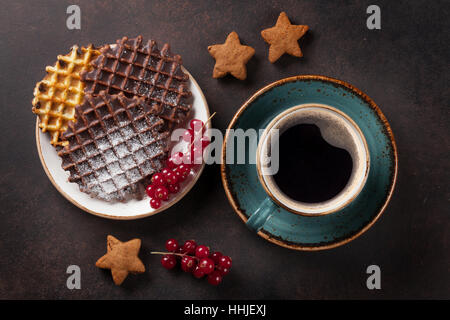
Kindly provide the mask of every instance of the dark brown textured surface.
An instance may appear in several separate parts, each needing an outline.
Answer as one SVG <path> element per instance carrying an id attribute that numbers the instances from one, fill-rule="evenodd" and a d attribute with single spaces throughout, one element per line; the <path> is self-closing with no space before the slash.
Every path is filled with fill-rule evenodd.
<path id="1" fill-rule="evenodd" d="M 371 31 L 366 28 L 366 11 L 369 1 L 338 2 L 324 1 L 206 1 L 130 1 L 130 5 L 117 1 L 12 1 L 0 13 L 1 106 L 3 110 L 1 144 L 0 298 L 134 298 L 165 299 L 276 298 L 280 299 L 355 298 L 450 298 L 449 195 L 449 72 L 448 1 L 378 1 L 382 14 L 382 30 Z M 80 45 L 110 43 L 125 35 L 132 37 L 139 34 L 161 42 L 169 42 L 173 50 L 182 56 L 184 65 L 200 84 L 215 116 L 213 125 L 223 130 L 241 104 L 259 88 L 278 79 L 298 74 L 321 74 L 347 81 L 361 89 L 377 102 L 391 124 L 399 149 L 399 177 L 393 197 L 383 217 L 367 233 L 345 246 L 322 252 L 296 252 L 273 245 L 249 231 L 232 210 L 222 188 L 218 165 L 207 167 L 199 182 L 183 200 L 165 212 L 138 221 L 110 221 L 84 213 L 61 196 L 48 180 L 39 161 L 34 141 L 35 117 L 31 112 L 31 99 L 34 86 L 43 76 L 45 67 L 75 43 Z M 233 257 L 233 269 L 218 288 L 180 272 L 170 272 L 159 266 L 159 257 L 149 256 L 149 250 L 163 249 L 165 240 L 171 237 L 182 239 L 194 238 Z M 130 277 L 119 287 L 115 286 L 108 273 L 97 269 L 93 264 L 104 252 L 104 239 L 109 233 L 124 241 L 137 237 L 143 240 L 140 257 L 151 272 Z M 256 54 L 248 63 L 248 79 L 240 82 L 230 77 L 218 80 L 211 77 L 214 60 L 208 55 L 207 46 L 221 41 L 231 30 L 236 30 L 244 43 L 255 48 Z M 300 41 L 304 57 L 300 59 L 285 55 L 272 65 L 267 60 L 268 46 L 259 35 L 262 29 L 272 26 L 283 9 L 294 24 L 308 24 L 311 30 Z M 380 265 L 382 273 L 382 291 L 366 290 L 366 267 L 372 264 Z M 79 4 L 82 12 L 81 30 L 69 30 L 65 27 L 66 9 L 69 4 Z M 81 290 L 66 289 L 66 267 L 72 264 L 79 265 L 82 271 Z"/>

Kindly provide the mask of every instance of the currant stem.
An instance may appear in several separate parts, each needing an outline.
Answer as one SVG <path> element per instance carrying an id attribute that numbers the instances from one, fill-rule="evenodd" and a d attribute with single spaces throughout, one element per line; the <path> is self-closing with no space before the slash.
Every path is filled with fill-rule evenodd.
<path id="1" fill-rule="evenodd" d="M 187 254 L 178 253 L 170 252 L 150 252 L 151 254 L 166 255 L 174 255 L 182 257 L 189 256 L 195 258 L 197 260 L 198 260 L 200 259 L 194 256 L 191 256 Z"/>
<path id="2" fill-rule="evenodd" d="M 209 121 L 210 122 L 211 119 L 215 116 L 216 112 L 214 112 L 205 122 L 202 127 L 202 131 L 203 129 L 206 125 Z"/>
<path id="3" fill-rule="evenodd" d="M 216 112 L 215 112 L 206 120 L 201 129 L 202 132 L 208 122 L 210 122 L 211 119 L 215 116 Z M 195 142 L 195 139 L 194 138 L 189 147 L 190 149 Z M 195 136 L 195 133 L 194 134 Z"/>

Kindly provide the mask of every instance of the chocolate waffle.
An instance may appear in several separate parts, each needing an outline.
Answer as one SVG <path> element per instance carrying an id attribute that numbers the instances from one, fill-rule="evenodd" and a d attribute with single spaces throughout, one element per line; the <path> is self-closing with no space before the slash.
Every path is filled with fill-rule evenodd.
<path id="1" fill-rule="evenodd" d="M 82 73 L 82 79 L 86 84 L 85 93 L 95 94 L 104 90 L 109 94 L 116 94 L 122 91 L 127 97 L 136 96 L 143 97 L 158 111 L 158 115 L 165 120 L 168 128 L 172 128 L 186 118 L 192 107 L 191 94 L 187 87 L 189 77 L 182 70 L 182 61 L 180 56 L 172 54 L 168 44 L 164 44 L 163 48 L 159 50 L 155 41 L 151 40 L 144 44 L 142 36 L 132 39 L 124 37 L 112 45 L 107 45 L 102 48 L 100 56 L 91 63 L 93 70 Z"/>
<path id="2" fill-rule="evenodd" d="M 136 97 L 126 98 L 122 92 L 117 95 L 109 95 L 103 91 L 95 96 L 89 94 L 85 95 L 84 102 L 75 108 L 77 122 L 69 122 L 67 131 L 61 137 L 69 143 L 57 153 L 62 159 L 62 168 L 70 173 L 69 181 L 77 183 L 81 191 L 89 194 L 93 197 L 108 201 L 126 201 L 130 199 L 142 199 L 152 174 L 162 169 L 168 152 L 168 132 L 161 132 L 164 122 L 145 101 L 145 99 Z"/>
<path id="3" fill-rule="evenodd" d="M 64 143 L 60 139 L 60 134 L 67 129 L 67 122 L 74 121 L 75 107 L 83 101 L 84 93 L 84 84 L 80 79 L 80 72 L 92 69 L 90 62 L 100 54 L 91 44 L 87 48 L 75 46 L 72 47 L 70 52 L 66 55 L 59 55 L 57 63 L 53 66 L 46 66 L 47 74 L 42 81 L 38 82 L 34 91 L 34 98 L 32 102 L 33 107 L 32 111 L 39 116 L 40 121 L 39 126 L 43 132 L 49 131 L 51 138 L 51 144 L 56 146 Z"/>

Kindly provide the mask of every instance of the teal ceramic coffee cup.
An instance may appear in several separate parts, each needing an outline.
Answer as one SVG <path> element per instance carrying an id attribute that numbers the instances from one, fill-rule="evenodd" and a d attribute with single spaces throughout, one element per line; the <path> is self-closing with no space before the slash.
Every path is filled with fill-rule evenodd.
<path id="1" fill-rule="evenodd" d="M 269 220 L 272 215 L 276 213 L 275 207 L 279 206 L 293 213 L 308 216 L 315 216 L 329 214 L 340 210 L 351 203 L 357 196 L 363 188 L 370 170 L 370 158 L 367 143 L 362 132 L 356 123 L 344 113 L 331 106 L 317 103 L 310 103 L 292 107 L 275 116 L 265 129 L 259 140 L 256 157 L 256 167 L 260 182 L 271 201 L 264 200 L 261 205 L 249 218 L 247 224 L 258 230 L 262 227 L 262 224 Z M 325 141 L 330 145 L 345 150 L 350 154 L 352 161 L 352 170 L 348 181 L 343 189 L 334 196 L 324 201 L 312 203 L 308 202 L 303 202 L 293 199 L 284 193 L 277 184 L 274 178 L 279 169 L 280 162 L 278 149 L 280 136 L 290 128 L 300 124 L 309 124 L 316 125 Z M 297 183 L 308 183 L 301 180 Z M 291 188 L 295 188 L 294 184 Z"/>
<path id="2" fill-rule="evenodd" d="M 380 218 L 393 194 L 398 170 L 398 160 L 396 143 L 389 123 L 375 102 L 360 90 L 343 81 L 323 76 L 311 75 L 302 75 L 279 80 L 264 87 L 251 96 L 236 113 L 228 126 L 223 145 L 221 170 L 222 180 L 226 194 L 233 209 L 248 228 L 267 240 L 283 247 L 298 250 L 320 250 L 333 248 L 352 241 L 368 230 Z M 342 139 L 343 131 L 335 134 L 337 142 L 348 141 L 356 143 L 358 134 L 361 139 L 353 154 L 360 156 L 360 169 L 353 172 L 354 182 L 349 182 L 352 187 L 347 187 L 348 194 L 333 204 L 318 205 L 314 208 L 306 208 L 298 204 L 290 205 L 282 196 L 276 195 L 277 187 L 269 186 L 270 182 L 264 174 L 262 167 L 264 151 L 262 145 L 269 145 L 263 141 L 268 135 L 268 127 L 275 126 L 276 118 L 283 114 L 291 114 L 296 109 L 305 109 L 309 106 L 324 107 L 333 113 L 328 113 L 347 120 L 354 127 L 346 133 L 356 135 L 349 139 Z M 247 163 L 227 162 L 226 154 L 236 148 L 231 132 L 238 129 L 245 131 L 249 130 L 262 131 L 258 138 L 256 150 L 245 146 L 246 153 L 258 153 L 255 163 Z M 293 121 L 302 117 L 298 114 L 289 118 Z M 342 146 L 351 153 L 351 144 Z M 279 128 L 285 128 L 283 119 Z M 332 137 L 328 142 L 333 145 Z M 367 161 L 364 166 L 364 155 Z M 261 162 L 258 169 L 257 161 Z M 331 121 L 333 125 L 339 122 Z M 328 135 L 321 130 L 322 135 Z"/>

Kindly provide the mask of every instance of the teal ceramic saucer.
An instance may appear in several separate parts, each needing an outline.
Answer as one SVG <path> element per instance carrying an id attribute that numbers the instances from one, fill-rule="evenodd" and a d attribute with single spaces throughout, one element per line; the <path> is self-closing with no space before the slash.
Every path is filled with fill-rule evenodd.
<path id="1" fill-rule="evenodd" d="M 299 250 L 318 250 L 334 248 L 349 242 L 368 230 L 383 213 L 392 195 L 397 177 L 398 160 L 395 140 L 389 124 L 379 108 L 367 95 L 351 85 L 342 81 L 322 76 L 306 75 L 283 79 L 266 86 L 253 95 L 239 110 L 231 121 L 228 129 L 256 130 L 264 129 L 276 115 L 294 106 L 309 103 L 318 103 L 332 106 L 348 115 L 358 126 L 363 133 L 368 145 L 370 157 L 370 170 L 365 186 L 354 201 L 344 208 L 331 214 L 311 217 L 294 214 L 277 205 L 275 214 L 259 229 L 255 229 L 253 223 L 248 223 L 249 217 L 269 198 L 260 183 L 255 164 L 229 164 L 225 163 L 228 145 L 237 145 L 229 143 L 231 136 L 228 130 L 224 140 L 221 171 L 223 184 L 228 198 L 235 211 L 248 227 L 267 240 L 284 247 Z M 250 145 L 245 144 L 246 152 Z"/>

